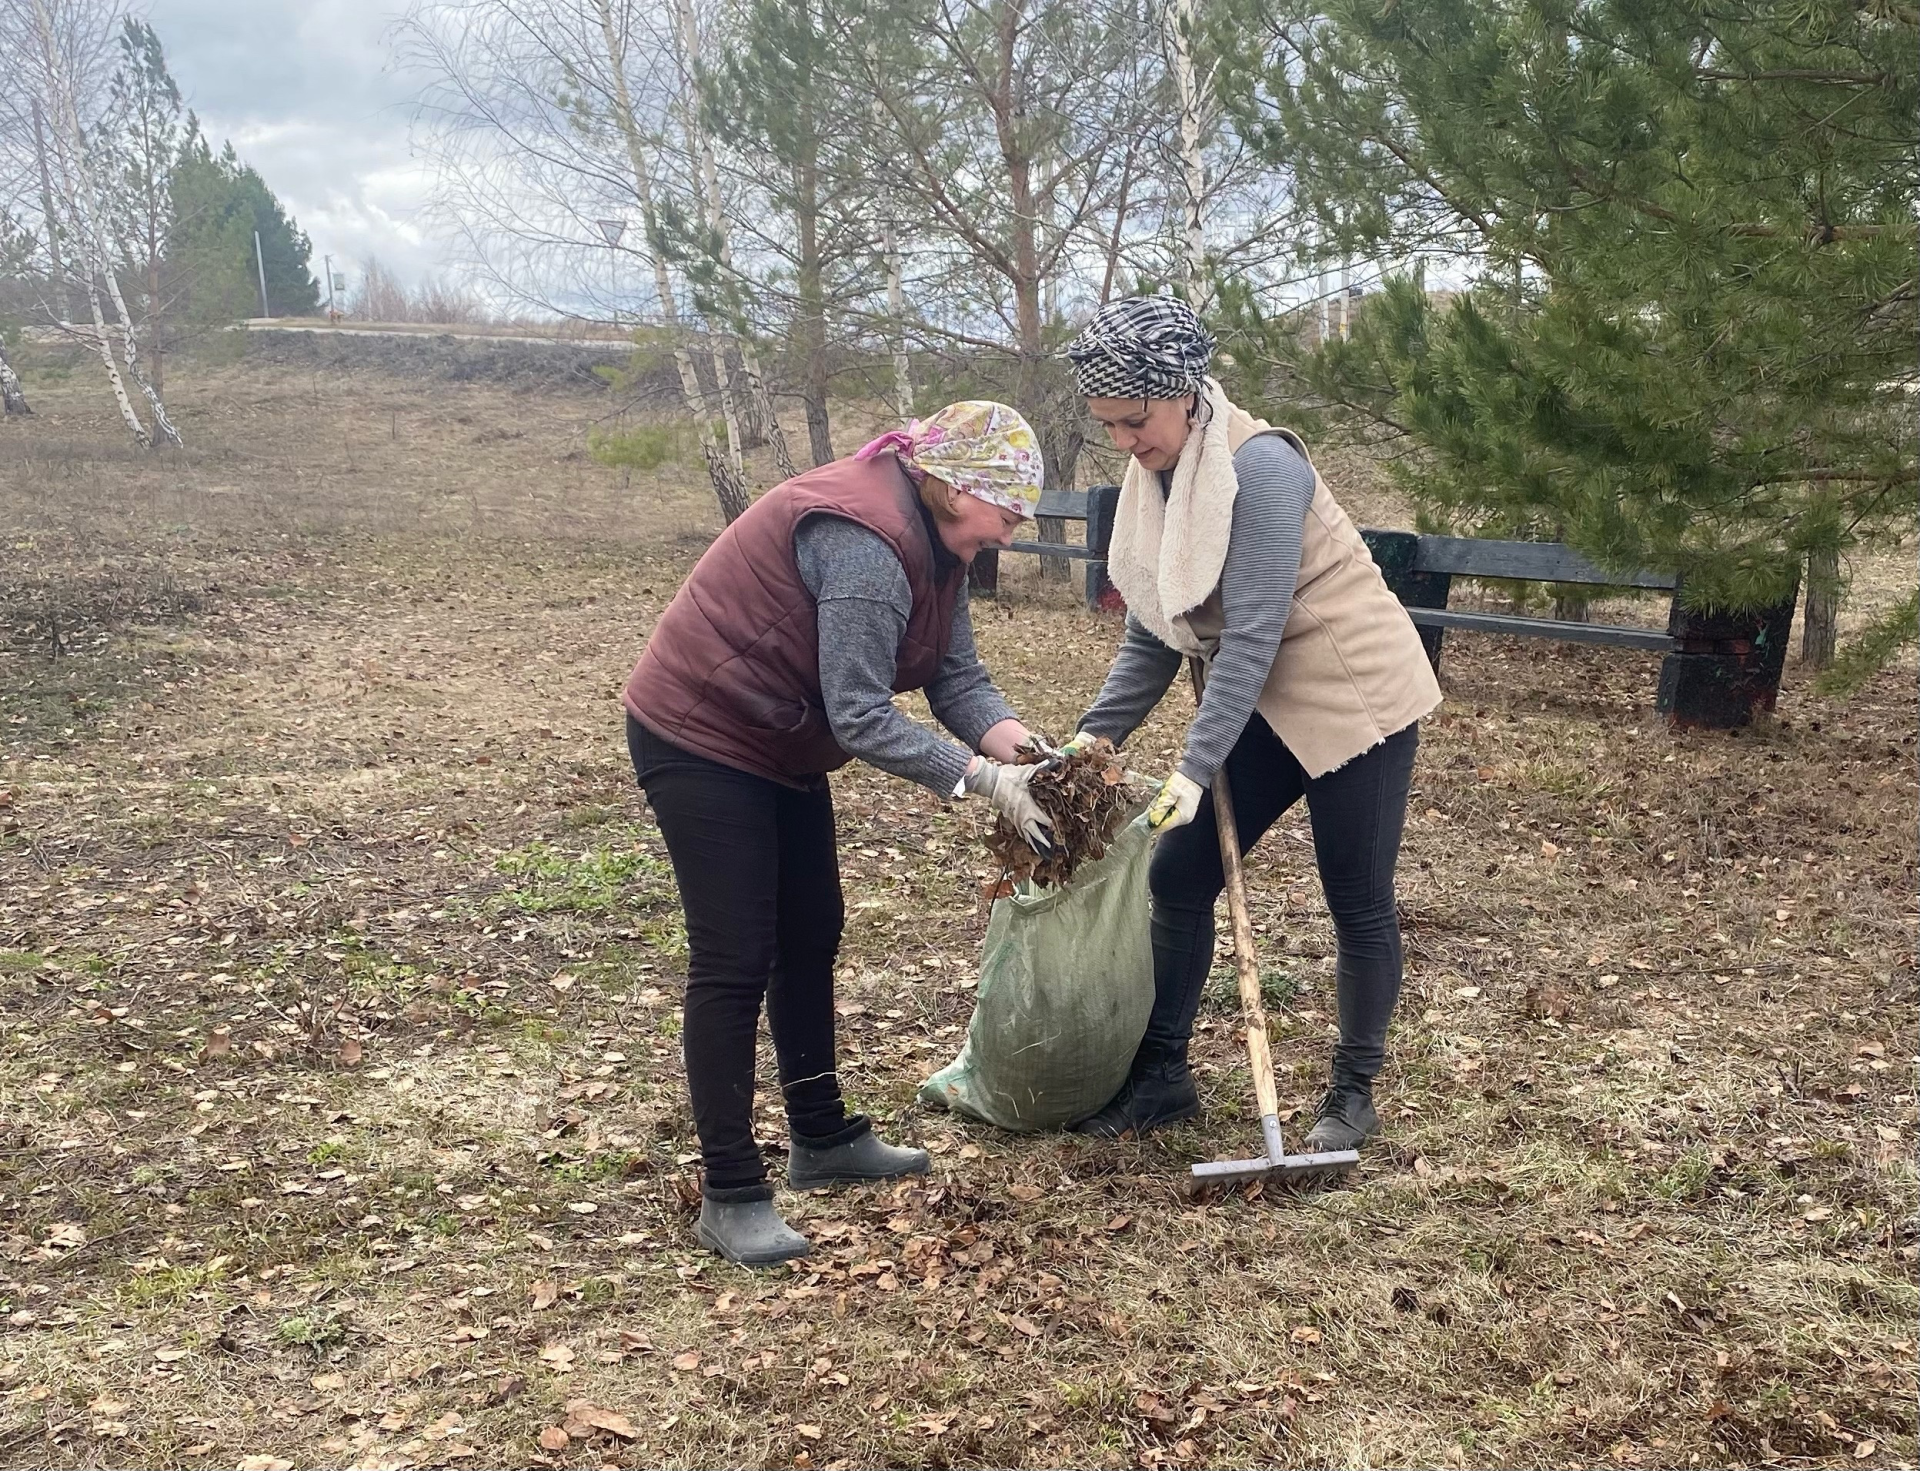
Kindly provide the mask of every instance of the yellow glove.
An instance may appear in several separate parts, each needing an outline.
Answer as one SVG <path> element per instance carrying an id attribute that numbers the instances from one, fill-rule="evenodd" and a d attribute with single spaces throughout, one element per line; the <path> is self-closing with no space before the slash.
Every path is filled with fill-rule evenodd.
<path id="1" fill-rule="evenodd" d="M 1147 810 L 1147 822 L 1153 832 L 1164 832 L 1191 822 L 1194 818 L 1205 789 L 1176 770 L 1165 782 Z"/>
<path id="2" fill-rule="evenodd" d="M 1082 730 L 1059 748 L 1059 754 L 1066 756 L 1076 755 L 1087 749 L 1099 738 L 1091 732 Z"/>

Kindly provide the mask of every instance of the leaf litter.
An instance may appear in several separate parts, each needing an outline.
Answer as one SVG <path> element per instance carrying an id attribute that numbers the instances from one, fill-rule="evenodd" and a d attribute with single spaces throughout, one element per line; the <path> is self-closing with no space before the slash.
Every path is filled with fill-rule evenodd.
<path id="1" fill-rule="evenodd" d="M 1068 882 L 1083 863 L 1100 859 L 1125 819 L 1132 802 L 1128 775 L 1113 744 L 1102 736 L 1085 748 L 1072 752 L 1033 776 L 1028 787 L 1036 803 L 1052 824 L 1053 845 L 1047 854 L 1038 853 L 1004 818 L 997 818 L 985 844 L 1003 868 L 1001 883 L 1025 881 L 1049 888 Z M 1037 766 L 1054 759 L 1051 753 L 1035 743 L 1016 752 L 1015 764 Z"/>

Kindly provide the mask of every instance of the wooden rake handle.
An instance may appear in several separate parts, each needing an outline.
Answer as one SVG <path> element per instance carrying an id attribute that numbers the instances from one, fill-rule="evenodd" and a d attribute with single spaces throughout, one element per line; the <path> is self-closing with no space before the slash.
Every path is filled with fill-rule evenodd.
<path id="1" fill-rule="evenodd" d="M 1231 925 L 1239 994 L 1251 1071 L 1269 1159 L 1278 1160 L 1284 1152 L 1278 1125 L 1277 1089 L 1273 1069 L 1238 834 L 1228 776 L 1223 766 L 1215 775 L 1211 786 Z M 1205 674 L 1202 660 L 1189 656 L 1189 670 L 1197 703 L 1204 696 Z"/>

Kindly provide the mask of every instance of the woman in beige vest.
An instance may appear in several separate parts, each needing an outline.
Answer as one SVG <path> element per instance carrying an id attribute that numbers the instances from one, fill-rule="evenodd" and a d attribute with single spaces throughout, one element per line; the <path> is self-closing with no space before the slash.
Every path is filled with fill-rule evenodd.
<path id="1" fill-rule="evenodd" d="M 1148 815 L 1161 836 L 1150 869 L 1156 1002 L 1127 1084 L 1103 1110 L 1076 1127 L 1090 1134 L 1134 1137 L 1201 1111 L 1186 1057 L 1194 1017 L 1214 952 L 1213 908 L 1224 882 L 1209 786 L 1217 771 L 1228 772 L 1241 845 L 1249 849 L 1296 800 L 1307 800 L 1319 873 L 1337 934 L 1339 1031 L 1329 1086 L 1307 1141 L 1312 1150 L 1350 1149 L 1380 1128 L 1371 1095 L 1402 973 L 1393 878 L 1421 719 L 1441 698 L 1417 633 L 1295 435 L 1255 419 L 1231 403 L 1207 372 L 1214 341 L 1192 310 L 1177 299 L 1151 296 L 1107 304 L 1068 350 L 1092 416 L 1130 457 L 1109 554 L 1109 573 L 1130 607 L 1124 642 L 1077 741 L 1099 736 L 1123 742 L 1165 694 L 1188 654 L 1206 661 L 1209 680 L 1177 766 Z"/>

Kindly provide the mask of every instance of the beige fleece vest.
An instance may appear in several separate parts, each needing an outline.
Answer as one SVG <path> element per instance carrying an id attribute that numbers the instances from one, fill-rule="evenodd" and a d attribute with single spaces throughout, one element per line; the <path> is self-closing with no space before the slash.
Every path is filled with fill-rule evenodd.
<path id="1" fill-rule="evenodd" d="M 1304 525 L 1301 560 L 1293 601 L 1275 662 L 1256 707 L 1312 778 L 1331 772 L 1424 716 L 1440 704 L 1442 694 L 1412 622 L 1387 586 L 1359 533 L 1315 469 L 1315 492 Z M 1206 381 L 1213 416 L 1191 434 L 1169 494 L 1163 498 L 1156 474 L 1130 464 L 1117 516 L 1108 573 L 1137 617 L 1168 646 L 1212 660 L 1224 623 L 1219 586 L 1237 490 L 1230 457 L 1249 439 L 1262 432 L 1281 435 L 1313 464 L 1299 435 L 1255 418 L 1227 401 L 1217 382 Z"/>

